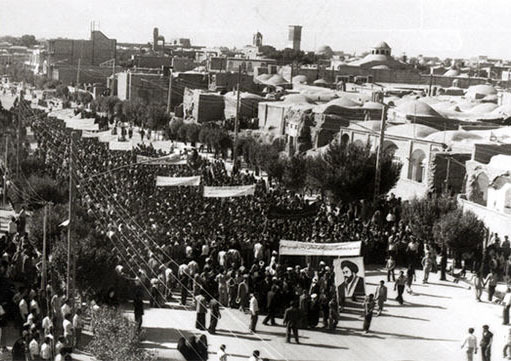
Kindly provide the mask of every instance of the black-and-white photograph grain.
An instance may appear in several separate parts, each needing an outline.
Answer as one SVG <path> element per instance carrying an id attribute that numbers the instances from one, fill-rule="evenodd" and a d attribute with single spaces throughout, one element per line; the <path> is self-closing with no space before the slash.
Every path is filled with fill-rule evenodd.
<path id="1" fill-rule="evenodd" d="M 511 51 L 510 0 L 143 0 L 2 0 L 0 6 L 0 361 L 474 361 L 511 360 Z"/>

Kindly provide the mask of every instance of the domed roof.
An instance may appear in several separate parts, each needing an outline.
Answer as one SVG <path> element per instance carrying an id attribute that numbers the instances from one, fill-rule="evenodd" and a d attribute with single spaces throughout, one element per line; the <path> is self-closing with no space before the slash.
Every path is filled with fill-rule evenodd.
<path id="1" fill-rule="evenodd" d="M 306 76 L 304 75 L 297 75 L 292 78 L 292 83 L 295 84 L 307 84 L 308 80 Z"/>
<path id="2" fill-rule="evenodd" d="M 443 75 L 444 76 L 449 76 L 454 77 L 459 75 L 459 71 L 455 69 L 450 69 L 446 71 Z"/>
<path id="3" fill-rule="evenodd" d="M 432 127 L 427 126 L 420 124 L 401 124 L 390 127 L 386 130 L 386 134 L 405 137 L 414 138 L 424 138 L 438 131 L 438 130 Z"/>
<path id="4" fill-rule="evenodd" d="M 381 127 L 381 121 L 379 120 L 370 120 L 368 121 L 354 121 L 350 123 L 349 128 L 355 129 L 359 129 L 376 131 L 380 131 Z"/>
<path id="5" fill-rule="evenodd" d="M 391 49 L 389 45 L 384 41 L 382 41 L 378 43 L 372 48 L 379 49 Z"/>
<path id="6" fill-rule="evenodd" d="M 262 74 L 256 77 L 256 79 L 257 81 L 265 83 L 263 82 L 265 82 L 273 76 L 272 74 Z"/>
<path id="7" fill-rule="evenodd" d="M 472 94 L 479 94 L 484 96 L 497 94 L 497 90 L 491 85 L 487 84 L 482 84 L 478 85 L 470 86 L 467 91 L 467 94 L 471 93 Z"/>
<path id="8" fill-rule="evenodd" d="M 469 112 L 473 114 L 479 114 L 477 115 L 486 114 L 492 112 L 497 108 L 498 108 L 498 105 L 493 103 L 482 103 L 472 108 L 467 112 Z"/>
<path id="9" fill-rule="evenodd" d="M 331 84 L 326 81 L 327 80 L 320 78 L 322 79 L 318 79 L 313 82 L 314 85 L 326 85 Z"/>
<path id="10" fill-rule="evenodd" d="M 383 107 L 384 106 L 380 103 L 375 102 L 371 101 L 367 101 L 369 102 L 365 102 L 362 106 L 362 108 L 370 110 L 381 110 Z"/>
<path id="11" fill-rule="evenodd" d="M 275 86 L 284 85 L 288 84 L 288 80 L 287 82 L 282 76 L 278 74 L 275 74 L 269 78 L 265 83 L 271 85 Z"/>
<path id="12" fill-rule="evenodd" d="M 443 118 L 443 116 L 436 111 L 429 105 L 421 101 L 417 100 L 412 100 L 399 104 L 396 108 L 397 111 L 405 115 L 412 115 L 424 117 L 428 117 Z"/>
<path id="13" fill-rule="evenodd" d="M 388 65 L 380 64 L 382 65 L 377 65 L 370 68 L 372 69 L 388 70 L 390 70 L 390 67 Z"/>
<path id="14" fill-rule="evenodd" d="M 334 105 L 347 108 L 352 107 L 359 107 L 361 104 L 347 97 L 341 97 L 334 99 L 327 103 L 326 105 Z"/>
<path id="15" fill-rule="evenodd" d="M 291 94 L 284 97 L 284 103 L 303 104 L 315 104 L 308 96 L 301 94 Z"/>
<path id="16" fill-rule="evenodd" d="M 333 55 L 333 51 L 330 46 L 326 45 L 322 45 L 318 47 L 316 51 L 316 54 L 321 55 L 331 56 Z"/>

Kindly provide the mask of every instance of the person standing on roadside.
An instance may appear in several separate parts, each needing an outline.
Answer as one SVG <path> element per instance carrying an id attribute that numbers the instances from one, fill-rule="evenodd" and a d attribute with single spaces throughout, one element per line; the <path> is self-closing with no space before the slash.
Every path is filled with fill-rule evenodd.
<path id="1" fill-rule="evenodd" d="M 484 283 L 488 285 L 488 301 L 491 302 L 492 302 L 495 291 L 497 284 L 497 278 L 493 272 L 494 271 L 490 271 Z"/>
<path id="2" fill-rule="evenodd" d="M 364 303 L 364 316 L 363 329 L 366 334 L 369 333 L 369 329 L 371 324 L 373 313 L 375 307 L 374 296 L 373 294 L 369 294 Z"/>
<path id="3" fill-rule="evenodd" d="M 387 288 L 384 283 L 386 283 L 382 280 L 381 279 L 379 287 L 378 285 L 375 292 L 375 299 L 377 303 L 378 307 L 378 311 L 377 316 L 381 315 L 384 307 L 384 304 L 387 300 Z"/>
<path id="4" fill-rule="evenodd" d="M 220 305 L 218 301 L 215 299 L 211 299 L 209 306 L 210 306 L 210 324 L 208 330 L 210 334 L 215 334 L 218 321 L 221 317 L 220 309 Z"/>
<path id="5" fill-rule="evenodd" d="M 399 275 L 395 282 L 394 287 L 394 291 L 398 290 L 397 291 L 398 295 L 395 299 L 402 305 L 404 301 L 403 296 L 403 295 L 407 281 L 406 276 L 405 276 L 403 271 L 400 271 Z"/>
<path id="6" fill-rule="evenodd" d="M 480 272 L 477 272 L 474 277 L 473 281 L 475 292 L 476 301 L 481 302 L 481 298 L 482 294 L 485 284 L 483 277 L 482 277 Z"/>
<path id="7" fill-rule="evenodd" d="M 285 310 L 283 322 L 286 328 L 286 342 L 289 344 L 292 332 L 296 342 L 299 345 L 298 329 L 298 325 L 300 321 L 300 312 L 297 307 L 297 303 L 293 300 L 290 307 Z"/>
<path id="8" fill-rule="evenodd" d="M 473 355 L 478 353 L 477 352 L 477 339 L 475 335 L 474 334 L 474 328 L 469 328 L 468 330 L 468 334 L 465 338 L 461 346 L 462 349 L 466 350 L 466 360 L 469 361 L 473 361 Z"/>
<path id="9" fill-rule="evenodd" d="M 493 333 L 489 331 L 489 326 L 484 324 L 483 329 L 482 338 L 480 342 L 481 355 L 482 361 L 490 361 L 491 359 L 491 349 L 493 338 Z"/>
<path id="10" fill-rule="evenodd" d="M 387 274 L 387 282 L 391 282 L 391 277 L 393 282 L 394 280 L 395 282 L 395 276 L 394 272 L 396 264 L 391 254 L 386 261 L 385 270 L 386 268 Z"/>
<path id="11" fill-rule="evenodd" d="M 511 328 L 509 330 L 508 334 L 506 335 L 504 348 L 503 348 L 503 357 L 506 359 L 507 357 L 508 359 L 511 358 L 511 352 L 509 356 L 509 358 L 508 358 L 508 353 L 507 352 L 508 350 L 511 350 Z"/>
<path id="12" fill-rule="evenodd" d="M 256 331 L 256 327 L 258 319 L 259 308 L 258 304 L 257 297 L 255 294 L 250 294 L 249 309 L 251 317 L 249 330 L 255 333 Z"/>
<path id="13" fill-rule="evenodd" d="M 503 307 L 503 324 L 508 326 L 509 322 L 509 318 L 511 303 L 511 288 L 508 287 L 505 296 L 504 296 L 502 301 Z"/>
<path id="14" fill-rule="evenodd" d="M 410 294 L 413 294 L 412 288 L 411 287 L 414 281 L 416 281 L 416 278 L 415 269 L 413 265 L 414 264 L 410 264 L 407 270 L 406 279 L 407 288 L 407 292 Z"/>

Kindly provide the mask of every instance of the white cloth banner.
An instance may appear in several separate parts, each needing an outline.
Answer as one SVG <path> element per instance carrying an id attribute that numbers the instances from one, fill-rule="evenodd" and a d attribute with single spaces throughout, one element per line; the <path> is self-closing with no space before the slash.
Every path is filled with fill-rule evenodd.
<path id="1" fill-rule="evenodd" d="M 82 138 L 97 138 L 99 136 L 98 133 L 93 132 L 89 131 L 83 131 L 82 134 Z"/>
<path id="2" fill-rule="evenodd" d="M 299 255 L 322 256 L 359 256 L 361 249 L 361 241 L 336 243 L 317 243 L 293 241 L 285 240 L 281 240 L 279 244 L 279 255 Z"/>
<path id="3" fill-rule="evenodd" d="M 137 163 L 142 163 L 150 165 L 167 165 L 171 164 L 176 165 L 182 165 L 187 164 L 187 161 L 182 159 L 180 155 L 178 154 L 172 154 L 170 155 L 157 158 L 156 158 L 145 156 L 137 155 Z"/>
<path id="4" fill-rule="evenodd" d="M 217 198 L 238 197 L 243 196 L 254 195 L 255 189 L 255 185 L 249 185 L 245 186 L 208 186 L 204 186 L 204 197 Z"/>
<path id="5" fill-rule="evenodd" d="M 133 146 L 131 142 L 109 141 L 109 149 L 111 150 L 130 151 L 133 149 Z"/>
<path id="6" fill-rule="evenodd" d="M 184 177 L 171 177 L 157 176 L 156 181 L 156 186 L 166 187 L 169 186 L 199 186 L 201 177 L 200 176 Z"/>

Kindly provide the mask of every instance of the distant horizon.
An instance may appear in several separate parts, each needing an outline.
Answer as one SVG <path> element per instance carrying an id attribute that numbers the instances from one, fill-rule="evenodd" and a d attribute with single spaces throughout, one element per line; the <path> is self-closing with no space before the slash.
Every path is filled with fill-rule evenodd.
<path id="1" fill-rule="evenodd" d="M 490 0 L 483 3 L 476 0 L 431 0 L 427 1 L 421 0 L 327 0 L 317 1 L 295 0 L 283 0 L 276 2 L 265 0 L 221 0 L 214 2 L 206 0 L 188 0 L 186 5 L 176 0 L 146 0 L 141 8 L 140 3 L 133 0 L 108 1 L 90 0 L 86 3 L 80 2 L 25 0 L 21 7 L 19 1 L 4 0 L 3 10 L 0 14 L 1 36 L 21 36 L 25 34 L 33 35 L 38 39 L 66 38 L 71 39 L 89 39 L 90 23 L 95 20 L 96 28 L 119 43 L 147 44 L 152 41 L 152 29 L 157 26 L 164 38 L 189 38 L 193 46 L 241 48 L 252 43 L 252 35 L 258 31 L 263 34 L 263 45 L 271 45 L 278 49 L 287 47 L 288 25 L 302 25 L 302 51 L 316 51 L 319 46 L 328 45 L 335 51 L 343 51 L 350 54 L 368 52 L 372 46 L 384 40 L 392 47 L 392 56 L 399 57 L 404 53 L 409 57 L 423 56 L 445 58 L 471 58 L 481 56 L 504 60 L 511 59 L 511 49 L 506 45 L 511 31 L 507 22 L 511 15 L 511 8 L 506 0 Z"/>

